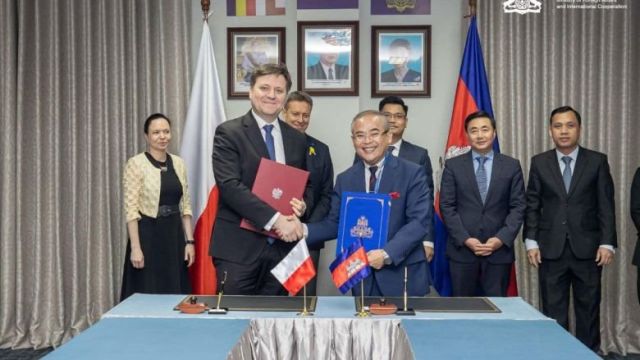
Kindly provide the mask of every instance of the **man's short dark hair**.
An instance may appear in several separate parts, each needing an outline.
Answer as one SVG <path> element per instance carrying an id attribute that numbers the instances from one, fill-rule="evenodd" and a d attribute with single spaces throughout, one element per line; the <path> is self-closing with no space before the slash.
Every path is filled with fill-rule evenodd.
<path id="1" fill-rule="evenodd" d="M 555 115 L 560 113 L 573 112 L 579 125 L 581 126 L 581 117 L 579 113 L 573 108 L 570 106 L 562 106 L 552 110 L 549 120 L 549 124 L 550 126 L 552 124 L 552 120 Z"/>
<path id="2" fill-rule="evenodd" d="M 379 103 L 379 112 L 380 110 L 381 112 L 385 105 L 390 104 L 394 104 L 401 105 L 406 115 L 408 114 L 408 106 L 404 103 L 403 99 L 397 96 L 387 96 L 382 99 Z"/>
<path id="3" fill-rule="evenodd" d="M 465 132 L 467 132 L 468 126 L 469 123 L 473 120 L 479 118 L 487 118 L 489 119 L 494 130 L 496 129 L 496 123 L 494 118 L 488 113 L 482 110 L 480 110 L 475 112 L 468 115 L 465 120 L 464 123 L 465 128 Z"/>
<path id="4" fill-rule="evenodd" d="M 303 91 L 294 91 L 288 94 L 286 101 L 285 99 L 284 109 L 288 109 L 288 104 L 292 101 L 296 101 L 303 102 L 307 103 L 309 105 L 310 109 L 313 107 L 313 101 L 310 95 L 307 93 Z"/>
<path id="5" fill-rule="evenodd" d="M 253 87 L 255 84 L 258 77 L 269 75 L 281 75 L 285 77 L 286 83 L 286 91 L 289 92 L 292 86 L 292 82 L 290 74 L 285 64 L 282 63 L 278 64 L 264 64 L 259 66 L 254 69 L 251 75 L 250 80 L 250 87 Z"/>
<path id="6" fill-rule="evenodd" d="M 401 47 L 411 50 L 411 46 L 409 41 L 407 39 L 403 38 L 397 38 L 390 43 L 390 49 Z"/>

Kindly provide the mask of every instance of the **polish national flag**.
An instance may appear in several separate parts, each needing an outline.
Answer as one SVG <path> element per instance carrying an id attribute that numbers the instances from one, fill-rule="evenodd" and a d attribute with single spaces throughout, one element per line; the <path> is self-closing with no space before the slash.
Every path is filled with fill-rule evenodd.
<path id="1" fill-rule="evenodd" d="M 305 240 L 301 239 L 297 244 L 279 264 L 270 271 L 282 285 L 288 290 L 290 295 L 296 295 L 316 274 L 316 272 Z"/>
<path id="2" fill-rule="evenodd" d="M 207 295 L 216 294 L 216 274 L 209 251 L 211 235 L 217 211 L 218 195 L 218 190 L 215 183 L 211 160 L 214 133 L 217 126 L 226 119 L 219 79 L 216 66 L 213 46 L 208 23 L 204 20 L 200 47 L 194 79 L 180 153 L 186 164 L 188 175 L 188 183 L 192 201 L 195 225 L 194 230 L 196 257 L 194 264 L 190 267 L 190 271 L 193 294 Z"/>

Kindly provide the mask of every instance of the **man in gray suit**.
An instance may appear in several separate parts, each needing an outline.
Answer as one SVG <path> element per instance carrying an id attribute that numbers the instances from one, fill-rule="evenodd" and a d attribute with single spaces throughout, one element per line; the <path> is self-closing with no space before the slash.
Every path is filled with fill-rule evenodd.
<path id="1" fill-rule="evenodd" d="M 612 262 L 617 241 L 615 221 L 614 187 L 606 155 L 580 146 L 581 116 L 576 110 L 566 105 L 551 111 L 549 133 L 553 140 L 555 148 L 532 157 L 527 190 L 527 205 L 524 234 L 529 263 L 539 269 L 539 276 L 543 313 L 556 320 L 567 330 L 570 293 L 572 288 L 576 318 L 576 337 L 596 353 L 600 348 L 600 324 L 601 276 L 602 268 Z"/>
<path id="2" fill-rule="evenodd" d="M 493 142 L 496 136 L 495 121 L 489 114 L 482 110 L 469 115 L 465 120 L 465 129 L 471 149 L 468 153 L 447 160 L 443 171 L 440 192 L 440 208 L 448 233 L 447 248 L 452 284 L 453 296 L 506 296 L 508 287 L 511 267 L 515 259 L 514 252 L 514 241 L 522 224 L 526 205 L 523 175 L 519 161 L 507 156 L 493 151 Z"/>

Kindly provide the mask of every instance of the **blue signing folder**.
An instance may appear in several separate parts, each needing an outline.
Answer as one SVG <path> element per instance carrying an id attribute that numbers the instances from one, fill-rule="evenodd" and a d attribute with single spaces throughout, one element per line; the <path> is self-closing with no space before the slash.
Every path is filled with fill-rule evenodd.
<path id="1" fill-rule="evenodd" d="M 366 251 L 383 248 L 387 240 L 391 198 L 389 194 L 364 193 L 356 192 L 343 192 L 341 205 L 340 218 L 336 248 L 336 257 L 346 251 L 356 238 L 360 238 Z"/>

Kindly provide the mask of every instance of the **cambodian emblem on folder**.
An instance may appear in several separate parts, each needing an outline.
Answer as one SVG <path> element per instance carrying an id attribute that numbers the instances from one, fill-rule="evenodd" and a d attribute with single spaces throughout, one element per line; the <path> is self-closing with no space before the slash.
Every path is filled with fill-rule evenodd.
<path id="1" fill-rule="evenodd" d="M 353 192 L 343 192 L 342 197 L 341 208 L 336 249 L 336 256 L 347 250 L 354 240 L 360 238 L 363 245 L 366 251 L 382 248 L 386 244 L 388 232 L 388 228 L 390 209 L 390 195 L 386 194 L 363 193 Z"/>

